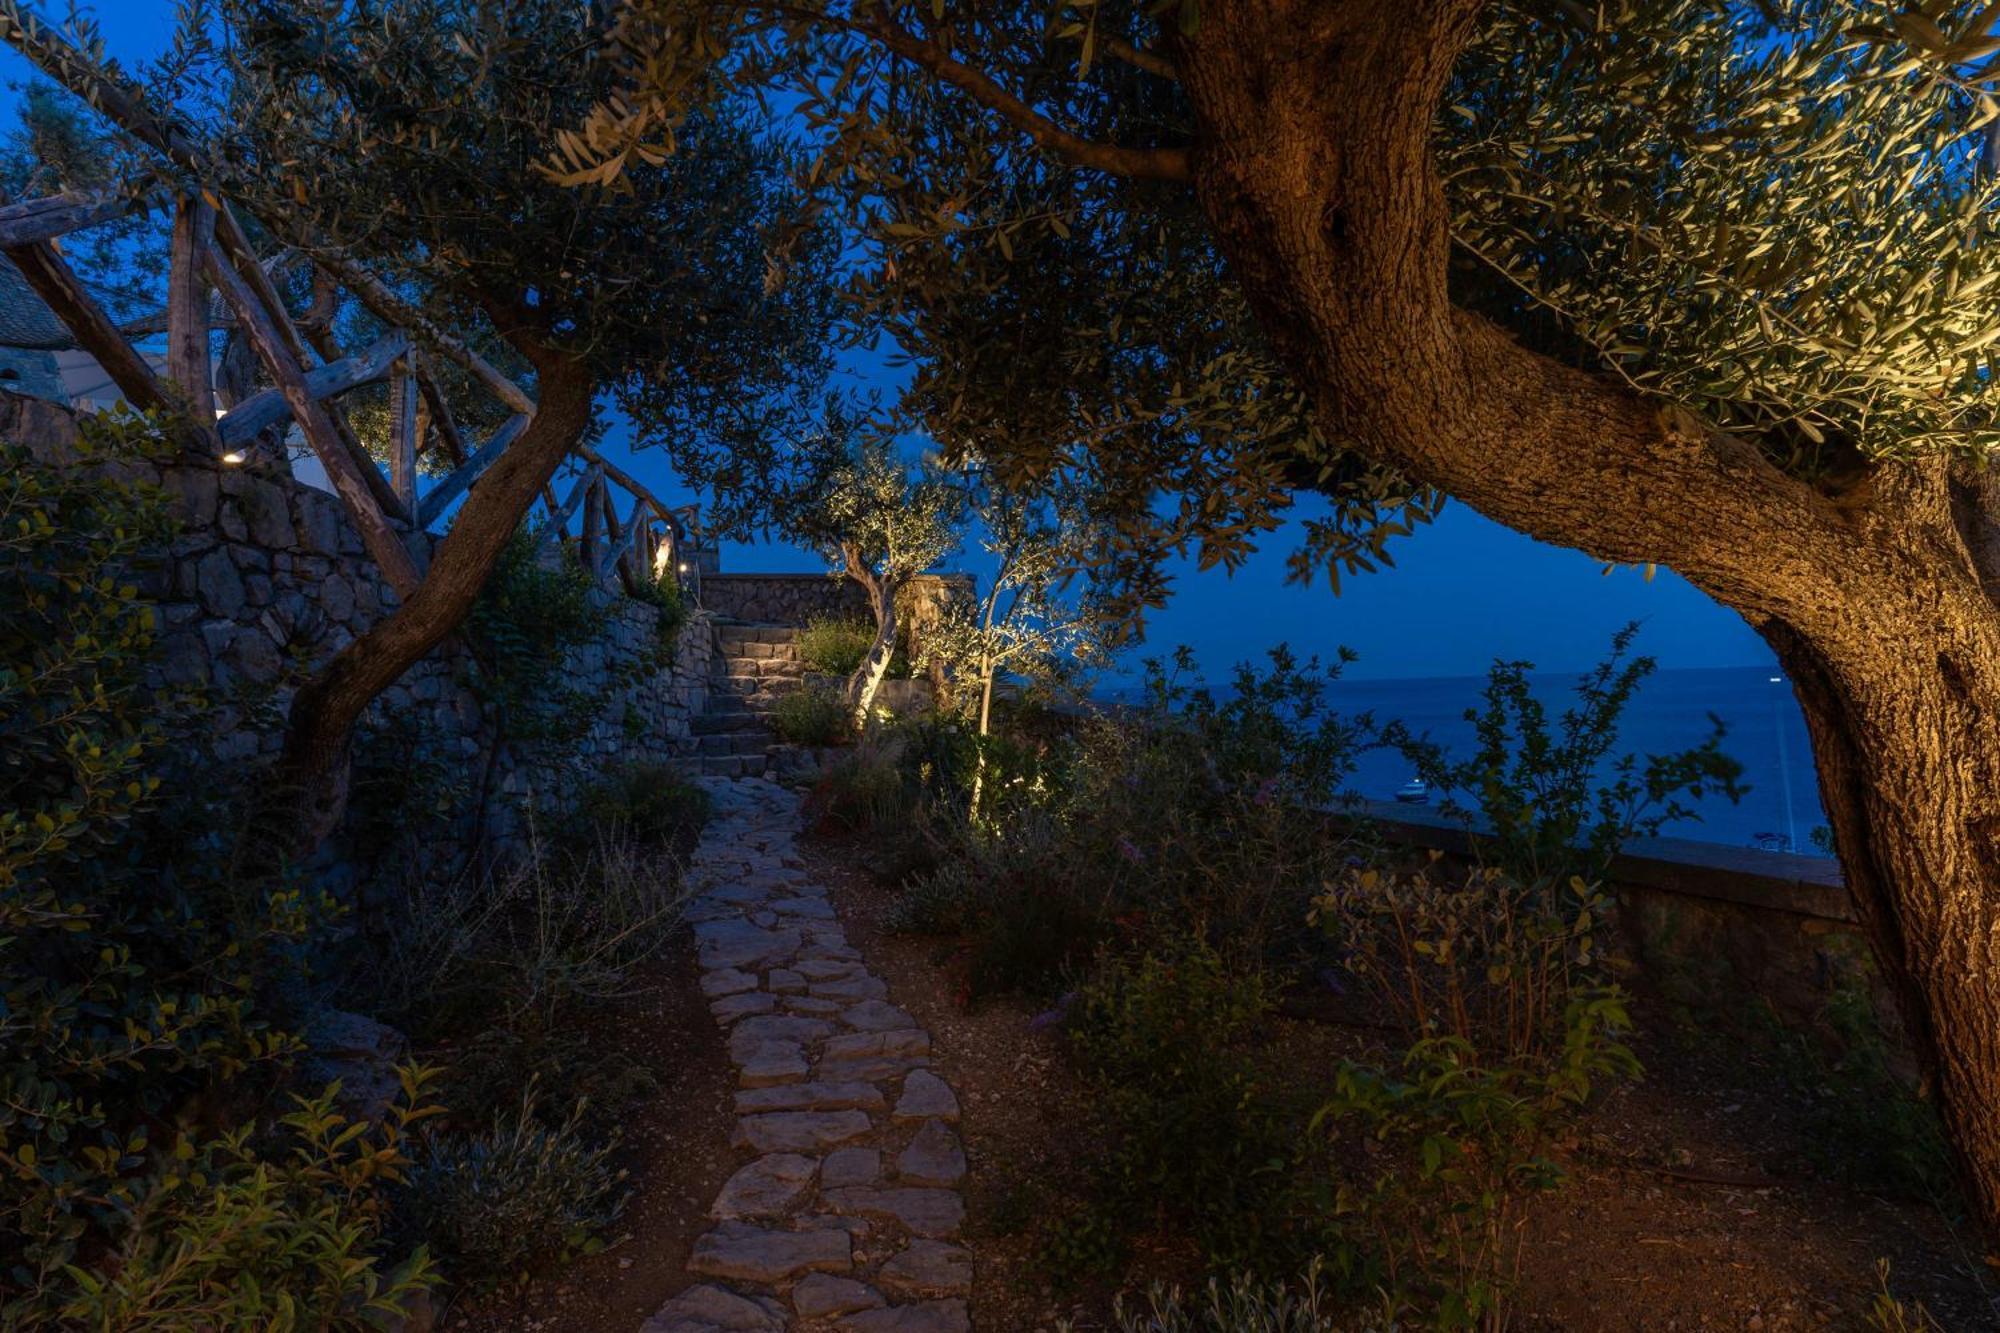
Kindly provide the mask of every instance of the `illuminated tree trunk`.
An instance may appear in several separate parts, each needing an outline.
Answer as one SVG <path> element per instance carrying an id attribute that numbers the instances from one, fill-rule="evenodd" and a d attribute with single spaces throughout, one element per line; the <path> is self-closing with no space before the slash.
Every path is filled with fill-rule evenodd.
<path id="1" fill-rule="evenodd" d="M 1199 123 L 1190 176 L 1213 230 L 1271 341 L 1322 417 L 1328 438 L 1350 441 L 1514 528 L 1613 562 L 1661 562 L 1740 613 L 1776 647 L 1806 712 L 1825 801 L 1848 883 L 1905 1013 L 1987 1226 L 2000 1235 L 2000 629 L 1995 486 L 1987 475 L 1941 461 L 1873 463 L 1836 488 L 1785 475 L 1752 443 L 1522 347 L 1497 326 L 1452 306 L 1446 287 L 1450 219 L 1435 168 L 1431 130 L 1451 66 L 1473 30 L 1477 0 L 1222 0 L 1166 41 Z"/>
<path id="2" fill-rule="evenodd" d="M 849 679 L 846 698 L 856 729 L 865 730 L 875 700 L 894 656 L 898 626 L 895 594 L 897 584 L 886 575 L 878 575 L 871 569 L 859 550 L 851 545 L 842 545 L 847 575 L 861 585 L 867 595 L 876 625 L 876 635 L 867 656 Z"/>

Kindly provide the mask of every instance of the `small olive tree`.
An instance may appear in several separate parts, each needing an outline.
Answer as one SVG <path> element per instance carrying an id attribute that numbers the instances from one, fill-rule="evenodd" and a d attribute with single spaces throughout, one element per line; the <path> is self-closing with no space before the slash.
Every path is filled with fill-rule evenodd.
<path id="1" fill-rule="evenodd" d="M 898 629 L 897 595 L 912 579 L 957 549 L 964 497 L 928 463 L 912 465 L 899 456 L 894 440 L 880 433 L 854 438 L 841 431 L 828 431 L 795 454 L 788 476 L 774 498 L 776 525 L 790 537 L 821 552 L 839 577 L 853 580 L 867 595 L 877 630 L 871 649 L 848 683 L 846 699 L 858 725 L 865 725 L 896 648 Z"/>
<path id="2" fill-rule="evenodd" d="M 1020 675 L 1047 682 L 1062 682 L 1106 659 L 1116 626 L 1087 580 L 1097 542 L 1094 528 L 1065 498 L 1043 492 L 1022 492 L 992 485 L 981 473 L 968 473 L 967 506 L 980 531 L 978 545 L 995 563 L 982 594 L 970 603 L 954 602 L 928 636 L 923 655 L 976 687 L 965 699 L 982 741 L 971 793 L 970 812 L 975 820 L 981 808 L 995 684 L 1000 675 Z"/>

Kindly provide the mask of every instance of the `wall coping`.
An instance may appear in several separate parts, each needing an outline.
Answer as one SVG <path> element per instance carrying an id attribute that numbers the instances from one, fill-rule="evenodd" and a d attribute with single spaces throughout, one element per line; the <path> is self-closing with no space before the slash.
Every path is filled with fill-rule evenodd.
<path id="1" fill-rule="evenodd" d="M 1633 838 L 1612 863 L 1609 877 L 1615 888 L 1634 887 L 1776 911 L 1850 925 L 1861 922 L 1835 859 L 1738 847 L 1681 838 Z M 1367 800 L 1347 809 L 1368 821 L 1394 842 L 1462 856 L 1469 852 L 1472 839 L 1466 828 L 1438 812 L 1404 803 Z"/>

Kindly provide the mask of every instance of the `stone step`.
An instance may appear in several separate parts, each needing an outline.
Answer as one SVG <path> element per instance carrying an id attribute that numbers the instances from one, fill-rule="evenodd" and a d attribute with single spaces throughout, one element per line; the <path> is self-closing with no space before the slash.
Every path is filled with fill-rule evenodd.
<path id="1" fill-rule="evenodd" d="M 712 693 L 744 699 L 765 695 L 785 693 L 800 688 L 803 684 L 802 678 L 782 676 L 764 677 L 731 675 L 722 678 L 712 686 Z"/>
<path id="2" fill-rule="evenodd" d="M 793 647 L 800 630 L 792 626 L 725 626 L 717 627 L 716 635 L 718 644 L 728 650 L 739 650 L 743 645 L 758 644 Z"/>
<path id="3" fill-rule="evenodd" d="M 734 659 L 796 661 L 801 651 L 796 643 L 770 643 L 757 641 L 731 642 L 725 641 L 719 645 L 724 654 Z"/>
<path id="4" fill-rule="evenodd" d="M 704 735 L 697 738 L 697 752 L 706 755 L 734 755 L 762 754 L 776 739 L 769 730 L 761 727 Z"/>
<path id="5" fill-rule="evenodd" d="M 762 754 L 736 755 L 703 755 L 695 757 L 692 762 L 700 776 L 721 777 L 762 776 L 766 768 L 766 760 Z"/>
<path id="6" fill-rule="evenodd" d="M 762 720 L 761 714 L 748 709 L 733 708 L 715 709 L 696 715 L 690 719 L 690 730 L 696 736 L 736 731 L 760 725 Z"/>
<path id="7" fill-rule="evenodd" d="M 805 672 L 804 663 L 795 660 L 744 658 L 725 658 L 721 663 L 723 675 L 765 678 L 802 676 Z"/>

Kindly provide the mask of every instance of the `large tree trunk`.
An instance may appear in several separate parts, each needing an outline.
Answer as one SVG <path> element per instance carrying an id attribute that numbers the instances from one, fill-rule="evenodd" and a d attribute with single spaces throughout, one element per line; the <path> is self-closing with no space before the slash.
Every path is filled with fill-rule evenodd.
<path id="1" fill-rule="evenodd" d="M 1879 464 L 1836 495 L 1781 473 L 1751 442 L 1723 435 L 1684 413 L 1528 351 L 1487 321 L 1454 308 L 1446 295 L 1448 221 L 1430 131 L 1451 66 L 1473 29 L 1478 0 L 1217 0 L 1193 31 L 1167 37 L 1201 131 L 1190 164 L 1197 195 L 1265 331 L 1320 413 L 1329 438 L 1350 441 L 1514 528 L 1612 561 L 1664 563 L 1743 615 L 1778 648 L 1809 719 L 1822 786 L 1846 875 L 1930 1072 L 1986 1222 L 2000 1230 L 2000 618 L 1994 611 L 1993 506 L 1988 480 L 1933 462 Z"/>
<path id="2" fill-rule="evenodd" d="M 370 702 L 452 633 L 469 613 L 505 543 L 517 529 L 534 498 L 590 424 L 594 379 L 581 363 L 551 355 L 537 357 L 539 403 L 525 432 L 483 474 L 437 549 L 421 583 L 402 606 L 340 652 L 297 692 L 290 707 L 288 735 L 272 789 L 280 850 L 288 854 L 327 836 L 338 823 L 345 806 L 348 745 L 353 727 Z"/>

